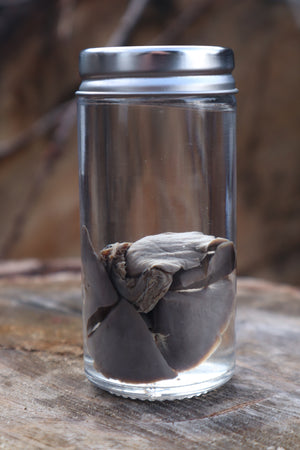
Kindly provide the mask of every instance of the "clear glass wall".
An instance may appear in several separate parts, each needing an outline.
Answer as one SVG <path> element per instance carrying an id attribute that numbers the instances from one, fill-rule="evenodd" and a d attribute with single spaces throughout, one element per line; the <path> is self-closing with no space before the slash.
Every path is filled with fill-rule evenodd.
<path id="1" fill-rule="evenodd" d="M 101 100 L 95 96 L 79 97 L 79 165 L 84 306 L 85 367 L 88 378 L 102 388 L 121 395 L 145 399 L 171 399 L 197 395 L 221 385 L 232 376 L 234 365 L 235 253 L 235 200 L 236 194 L 235 161 L 235 100 L 233 95 L 199 97 L 189 96 L 182 98 L 150 96 Z"/>

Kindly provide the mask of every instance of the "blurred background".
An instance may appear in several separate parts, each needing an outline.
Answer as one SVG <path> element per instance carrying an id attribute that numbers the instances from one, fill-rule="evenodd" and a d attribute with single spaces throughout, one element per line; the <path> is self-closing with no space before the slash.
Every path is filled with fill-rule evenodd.
<path id="1" fill-rule="evenodd" d="M 234 76 L 239 89 L 237 135 L 238 165 L 238 270 L 240 275 L 255 276 L 300 286 L 300 28 L 300 3 L 296 0 L 193 0 L 0 0 L 0 211 L 0 259 L 5 260 L 29 258 L 48 260 L 53 258 L 78 257 L 80 252 L 77 162 L 76 106 L 74 94 L 80 82 L 78 71 L 78 54 L 83 48 L 110 45 L 146 45 L 150 44 L 219 45 L 232 48 L 235 54 L 236 66 Z"/>

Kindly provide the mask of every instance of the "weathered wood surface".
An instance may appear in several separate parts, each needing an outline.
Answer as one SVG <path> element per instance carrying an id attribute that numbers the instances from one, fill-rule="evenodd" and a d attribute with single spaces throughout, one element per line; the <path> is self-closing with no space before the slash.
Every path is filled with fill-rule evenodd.
<path id="1" fill-rule="evenodd" d="M 237 327 L 237 368 L 233 379 L 225 386 L 201 397 L 172 402 L 142 402 L 115 397 L 96 388 L 87 381 L 83 372 L 81 318 L 80 313 L 81 299 L 79 274 L 75 271 L 29 276 L 5 276 L 0 281 L 0 448 L 9 449 L 57 448 L 78 449 L 118 448 L 141 449 L 248 449 L 257 448 L 293 450 L 300 447 L 300 409 L 299 386 L 300 356 L 299 352 L 300 308 L 300 290 L 288 286 L 276 285 L 253 279 L 239 279 Z"/>

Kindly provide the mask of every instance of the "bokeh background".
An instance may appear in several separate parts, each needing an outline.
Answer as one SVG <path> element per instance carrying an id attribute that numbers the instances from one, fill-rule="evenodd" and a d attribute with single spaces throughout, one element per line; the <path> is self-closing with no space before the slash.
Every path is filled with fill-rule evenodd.
<path id="1" fill-rule="evenodd" d="M 234 50 L 236 62 L 234 74 L 238 89 L 238 129 L 237 138 L 238 160 L 238 271 L 240 275 L 255 276 L 300 286 L 300 6 L 297 0 L 283 1 L 277 0 L 130 0 L 0 0 L 0 221 L 0 256 L 1 260 L 29 258 L 49 259 L 80 256 L 77 162 L 76 104 L 73 95 L 80 82 L 78 71 L 78 54 L 83 48 L 118 44 L 129 45 L 166 44 L 209 45 L 227 46 Z"/>

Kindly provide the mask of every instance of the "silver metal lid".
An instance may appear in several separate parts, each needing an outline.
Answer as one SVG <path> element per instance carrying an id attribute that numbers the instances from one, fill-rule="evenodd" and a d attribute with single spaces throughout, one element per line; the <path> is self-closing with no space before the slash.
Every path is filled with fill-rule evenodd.
<path id="1" fill-rule="evenodd" d="M 80 74 L 83 80 L 77 93 L 83 95 L 103 95 L 107 96 L 153 94 L 195 94 L 210 93 L 217 94 L 237 92 L 234 80 L 231 74 L 234 67 L 234 57 L 231 49 L 213 46 L 155 46 L 153 47 L 115 47 L 93 48 L 82 51 L 80 55 L 79 68 Z"/>

